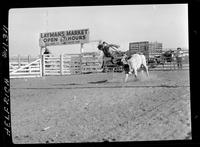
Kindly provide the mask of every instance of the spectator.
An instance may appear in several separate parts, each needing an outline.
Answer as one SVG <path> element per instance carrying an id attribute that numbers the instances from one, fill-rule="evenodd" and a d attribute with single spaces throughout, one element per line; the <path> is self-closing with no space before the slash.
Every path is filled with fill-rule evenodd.
<path id="1" fill-rule="evenodd" d="M 49 50 L 50 49 L 45 48 L 45 50 L 43 54 L 47 55 L 48 58 L 51 53 Z"/>
<path id="2" fill-rule="evenodd" d="M 182 69 L 182 61 L 183 53 L 181 49 L 182 48 L 177 48 L 176 57 L 177 65 L 178 69 Z"/>
<path id="3" fill-rule="evenodd" d="M 47 49 L 46 47 L 44 48 L 45 50 L 43 54 L 45 57 L 50 57 L 51 53 L 49 50 L 50 49 Z M 44 61 L 45 59 L 45 67 L 50 67 L 51 66 L 50 63 L 49 58 L 45 58 Z"/>

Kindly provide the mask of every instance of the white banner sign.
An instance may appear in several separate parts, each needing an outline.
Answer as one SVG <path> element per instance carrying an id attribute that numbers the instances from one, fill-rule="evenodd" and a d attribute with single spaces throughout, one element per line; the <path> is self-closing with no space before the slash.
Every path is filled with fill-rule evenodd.
<path id="1" fill-rule="evenodd" d="M 54 32 L 41 33 L 40 36 L 40 45 L 41 47 L 48 46 L 61 45 L 72 44 L 76 44 L 85 43 L 89 42 L 89 29 L 82 29 L 80 30 L 70 30 L 66 31 Z"/>

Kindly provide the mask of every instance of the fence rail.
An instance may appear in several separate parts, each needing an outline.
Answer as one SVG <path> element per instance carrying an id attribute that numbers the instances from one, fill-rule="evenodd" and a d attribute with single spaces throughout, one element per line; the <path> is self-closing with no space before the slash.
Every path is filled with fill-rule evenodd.
<path id="1" fill-rule="evenodd" d="M 178 68 L 176 62 L 172 63 L 166 63 L 163 65 L 158 65 L 155 67 L 149 67 L 149 70 L 152 71 L 163 71 L 174 70 L 178 70 Z M 190 70 L 189 69 L 189 63 L 187 64 L 188 63 L 183 63 L 182 65 L 182 69 Z"/>
<path id="2" fill-rule="evenodd" d="M 42 62 L 43 60 L 43 75 L 61 75 L 78 74 L 92 72 L 100 72 L 101 70 L 101 63 L 102 62 L 98 61 L 98 54 L 92 53 L 85 53 L 81 54 L 69 54 L 61 55 L 58 57 L 52 57 L 47 55 L 43 55 Z"/>
<path id="3" fill-rule="evenodd" d="M 41 77 L 42 75 L 42 64 L 41 59 L 38 59 L 30 63 L 20 67 L 20 68 L 10 70 L 10 78 L 21 78 L 36 77 Z"/>
<path id="4" fill-rule="evenodd" d="M 15 78 L 34 77 L 38 77 L 52 75 L 62 75 L 81 74 L 93 72 L 100 72 L 102 71 L 101 67 L 102 63 L 103 62 L 99 60 L 99 54 L 95 53 L 84 53 L 82 54 L 68 54 L 57 56 L 55 56 L 43 55 L 41 59 L 36 59 L 35 57 L 35 61 L 32 61 L 30 57 L 26 59 L 30 59 L 28 60 L 19 60 L 19 57 L 14 60 L 12 59 L 9 64 L 10 66 L 10 78 Z M 149 66 L 149 70 L 151 71 L 176 70 L 177 68 L 176 61 L 172 61 L 174 62 L 167 62 L 163 65 L 157 65 L 154 67 Z M 183 57 L 183 69 L 189 69 L 189 59 L 187 55 Z M 107 66 L 107 71 L 122 72 L 124 68 L 120 67 L 111 67 Z"/>

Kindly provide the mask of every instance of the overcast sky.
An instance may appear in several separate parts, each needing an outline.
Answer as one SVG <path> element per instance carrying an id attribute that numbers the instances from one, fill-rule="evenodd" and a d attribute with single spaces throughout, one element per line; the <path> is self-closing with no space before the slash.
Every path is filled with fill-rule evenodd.
<path id="1" fill-rule="evenodd" d="M 49 32 L 63 31 L 77 29 L 84 29 L 89 28 L 90 32 L 89 40 L 96 40 L 100 39 L 112 43 L 120 45 L 121 50 L 128 50 L 129 42 L 142 41 L 157 41 L 163 43 L 163 48 L 175 48 L 179 47 L 188 48 L 188 4 L 164 4 L 162 5 L 134 5 L 112 6 L 100 6 L 78 7 L 32 8 L 14 9 L 10 9 L 9 14 L 9 52 L 10 56 L 17 55 L 28 55 L 37 56 L 40 52 L 39 41 L 40 33 Z M 49 47 L 50 51 L 56 55 L 63 53 L 78 53 L 80 49 L 80 45 L 65 45 L 63 46 L 53 46 Z M 84 44 L 84 51 L 97 51 L 96 47 L 96 43 Z"/>

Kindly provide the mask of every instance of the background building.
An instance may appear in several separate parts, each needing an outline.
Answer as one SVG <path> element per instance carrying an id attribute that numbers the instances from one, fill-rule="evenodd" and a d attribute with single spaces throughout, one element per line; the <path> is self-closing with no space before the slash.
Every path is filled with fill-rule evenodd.
<path id="1" fill-rule="evenodd" d="M 140 42 L 135 42 L 129 43 L 129 52 L 130 54 L 134 54 L 140 52 L 141 52 L 147 57 L 149 57 L 149 42 L 147 41 L 144 41 Z"/>
<path id="2" fill-rule="evenodd" d="M 156 42 L 150 42 L 149 45 L 149 56 L 152 57 L 156 55 L 158 55 L 162 54 L 162 43 Z"/>
<path id="3" fill-rule="evenodd" d="M 146 56 L 146 58 L 152 57 L 152 56 L 161 54 L 162 52 L 162 43 L 156 42 L 143 41 L 141 42 L 135 42 L 129 43 L 129 53 L 132 54 L 136 53 L 141 52 Z"/>

